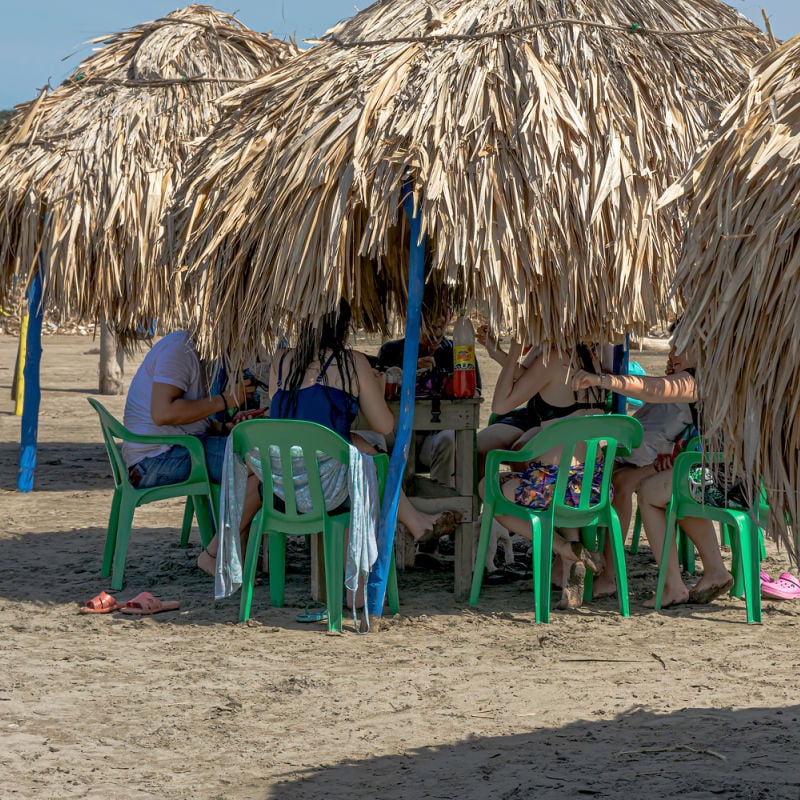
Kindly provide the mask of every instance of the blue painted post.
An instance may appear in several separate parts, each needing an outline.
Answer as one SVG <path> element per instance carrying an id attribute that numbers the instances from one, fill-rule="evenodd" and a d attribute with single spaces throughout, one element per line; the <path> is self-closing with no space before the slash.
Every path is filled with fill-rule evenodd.
<path id="1" fill-rule="evenodd" d="M 21 429 L 19 471 L 17 487 L 20 492 L 26 493 L 32 491 L 36 464 L 39 409 L 41 396 L 40 385 L 41 335 L 43 312 L 41 275 L 42 261 L 40 256 L 39 270 L 33 278 L 28 293 L 29 319 L 26 343 L 26 358 L 24 370 L 24 400 Z"/>
<path id="2" fill-rule="evenodd" d="M 392 553 L 400 492 L 409 450 L 414 410 L 418 353 L 421 323 L 421 310 L 424 282 L 424 266 L 425 238 L 420 242 L 421 222 L 419 209 L 414 213 L 411 182 L 403 181 L 403 204 L 410 223 L 410 242 L 408 304 L 403 362 L 403 378 L 400 401 L 401 405 L 397 432 L 391 456 L 377 535 L 378 558 L 370 574 L 367 589 L 367 605 L 371 615 L 382 616 L 383 605 Z"/>
<path id="3" fill-rule="evenodd" d="M 629 368 L 629 354 L 630 338 L 626 333 L 624 345 L 614 345 L 613 368 L 612 370 L 614 374 L 628 374 Z M 615 393 L 612 396 L 612 413 L 619 414 L 626 414 L 627 398 L 623 395 Z"/>

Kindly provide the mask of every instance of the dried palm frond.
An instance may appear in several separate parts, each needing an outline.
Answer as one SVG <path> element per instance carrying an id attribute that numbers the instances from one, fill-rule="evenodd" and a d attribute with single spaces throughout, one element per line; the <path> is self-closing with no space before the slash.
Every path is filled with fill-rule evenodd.
<path id="1" fill-rule="evenodd" d="M 331 309 L 343 294 L 379 328 L 391 311 L 404 312 L 407 229 L 400 203 L 402 180 L 408 176 L 429 242 L 428 263 L 487 307 L 492 323 L 521 330 L 530 340 L 566 345 L 578 340 L 610 340 L 628 331 L 641 332 L 666 317 L 681 225 L 675 212 L 655 212 L 654 201 L 683 172 L 709 124 L 745 84 L 748 67 L 767 49 L 765 36 L 720 0 L 404 0 L 383 0 L 329 31 L 324 42 L 267 76 L 227 97 L 228 115 L 202 147 L 178 193 L 169 237 L 171 258 L 185 267 L 186 298 L 202 297 L 201 346 L 237 354 L 261 337 Z"/>
<path id="2" fill-rule="evenodd" d="M 0 296 L 6 296 L 16 275 L 25 280 L 35 270 L 40 250 L 43 257 L 43 277 L 48 298 L 69 317 L 104 320 L 124 331 L 173 314 L 170 270 L 156 268 L 153 249 L 161 233 L 161 219 L 190 152 L 220 117 L 216 100 L 226 92 L 266 72 L 297 53 L 296 46 L 252 31 L 234 18 L 206 6 L 193 5 L 124 32 L 94 40 L 102 46 L 80 64 L 74 74 L 59 87 L 16 109 L 0 140 Z"/>
<path id="3" fill-rule="evenodd" d="M 758 62 L 753 69 L 751 82 L 741 97 L 726 110 L 712 144 L 700 153 L 681 185 L 664 199 L 664 203 L 683 193 L 690 197 L 689 226 L 675 281 L 684 295 L 687 310 L 678 345 L 692 344 L 698 351 L 698 378 L 704 427 L 728 456 L 738 473 L 747 477 L 750 498 L 757 497 L 762 477 L 772 511 L 772 533 L 792 545 L 786 526 L 787 514 L 796 537 L 800 529 L 800 39 L 798 35 Z"/>

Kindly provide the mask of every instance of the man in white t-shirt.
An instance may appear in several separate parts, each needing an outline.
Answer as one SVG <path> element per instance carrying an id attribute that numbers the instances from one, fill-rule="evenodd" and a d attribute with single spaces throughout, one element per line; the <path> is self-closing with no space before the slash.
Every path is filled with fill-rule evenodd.
<path id="1" fill-rule="evenodd" d="M 255 388 L 248 382 L 235 383 L 220 394 L 210 395 L 206 377 L 193 342 L 186 331 L 176 331 L 160 339 L 145 357 L 130 384 L 124 414 L 124 424 L 132 433 L 151 435 L 192 434 L 203 441 L 210 480 L 215 483 L 220 483 L 225 443 L 224 429 L 209 418 L 214 414 L 244 404 Z M 139 489 L 185 481 L 190 473 L 191 463 L 188 451 L 181 446 L 151 445 L 124 442 L 122 448 L 131 484 Z"/>

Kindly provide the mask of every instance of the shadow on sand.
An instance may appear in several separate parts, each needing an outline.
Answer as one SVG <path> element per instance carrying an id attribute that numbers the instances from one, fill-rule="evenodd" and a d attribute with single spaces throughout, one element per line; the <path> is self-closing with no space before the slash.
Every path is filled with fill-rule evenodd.
<path id="1" fill-rule="evenodd" d="M 605 798 L 691 798 L 695 800 L 799 800 L 800 772 L 797 763 L 800 741 L 800 705 L 781 708 L 754 708 L 742 710 L 687 707 L 665 715 L 637 709 L 610 720 L 582 721 L 555 728 L 545 728 L 513 736 L 471 739 L 458 744 L 410 750 L 401 755 L 347 759 L 336 765 L 293 772 L 273 781 L 271 788 L 246 793 L 246 797 L 267 800 L 316 800 L 320 798 L 385 797 L 397 800 L 432 798 L 439 800 L 518 800 L 592 797 Z M 603 767 L 588 774 L 584 764 L 598 762 L 598 752 L 608 754 Z"/>

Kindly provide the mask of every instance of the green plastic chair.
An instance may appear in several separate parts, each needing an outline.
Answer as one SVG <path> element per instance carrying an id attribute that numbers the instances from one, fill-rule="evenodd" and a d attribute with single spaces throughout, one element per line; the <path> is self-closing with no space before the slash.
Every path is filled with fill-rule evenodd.
<path id="1" fill-rule="evenodd" d="M 326 591 L 329 631 L 341 631 L 344 577 L 344 552 L 345 532 L 350 524 L 350 510 L 334 514 L 326 510 L 319 472 L 308 467 L 317 464 L 318 455 L 324 454 L 345 465 L 349 464 L 349 444 L 335 432 L 319 424 L 297 420 L 255 419 L 238 424 L 233 430 L 233 451 L 243 457 L 251 449 L 257 448 L 262 465 L 270 465 L 269 447 L 277 448 L 280 456 L 282 476 L 292 475 L 292 448 L 299 448 L 308 472 L 312 511 L 308 513 L 298 513 L 293 482 L 284 479 L 285 511 L 275 509 L 273 502 L 273 475 L 269 469 L 263 469 L 263 503 L 250 528 L 244 566 L 239 621 L 244 622 L 250 618 L 254 581 L 262 538 L 267 535 L 269 566 L 269 587 L 270 605 L 283 608 L 285 600 L 285 552 L 287 535 L 310 535 L 322 532 L 326 582 Z M 399 612 L 397 580 L 392 555 L 387 592 L 391 613 Z M 388 455 L 375 455 L 380 495 L 382 495 L 388 468 Z"/>
<path id="2" fill-rule="evenodd" d="M 695 554 L 694 545 L 679 527 L 677 534 L 677 543 L 679 562 L 682 568 L 689 574 L 695 574 Z M 642 525 L 641 514 L 637 506 L 634 522 L 634 527 L 629 552 L 633 555 L 637 553 L 641 534 Z M 702 451 L 702 440 L 700 436 L 693 436 L 686 441 L 682 452 Z"/>
<path id="3" fill-rule="evenodd" d="M 731 597 L 745 594 L 747 619 L 748 623 L 761 623 L 761 606 L 760 562 L 764 554 L 763 538 L 760 529 L 766 525 L 769 511 L 762 494 L 754 518 L 749 511 L 717 507 L 697 501 L 692 497 L 689 487 L 689 473 L 694 466 L 725 462 L 722 453 L 683 452 L 676 458 L 673 470 L 672 497 L 668 508 L 663 552 L 667 554 L 675 541 L 678 520 L 688 517 L 702 518 L 718 522 L 723 526 L 723 541 L 726 533 L 732 550 L 732 572 L 734 576 L 734 584 L 730 592 Z M 668 559 L 662 558 L 660 567 L 654 608 L 660 609 L 666 579 Z"/>
<path id="4" fill-rule="evenodd" d="M 122 589 L 125 564 L 135 509 L 140 506 L 160 500 L 183 496 L 187 498 L 181 534 L 181 546 L 187 546 L 191 526 L 192 516 L 196 515 L 203 547 L 207 546 L 213 537 L 212 509 L 216 511 L 215 492 L 209 480 L 202 441 L 192 435 L 173 435 L 157 436 L 134 434 L 126 428 L 99 402 L 93 398 L 87 399 L 98 415 L 115 485 L 104 551 L 101 577 L 111 576 L 111 587 L 116 590 Z M 130 484 L 126 465 L 118 441 L 146 444 L 180 445 L 188 450 L 191 460 L 190 476 L 183 482 L 139 490 Z"/>
<path id="5" fill-rule="evenodd" d="M 536 622 L 549 622 L 553 532 L 555 527 L 580 528 L 585 546 L 594 547 L 597 543 L 597 530 L 602 527 L 610 532 L 620 611 L 623 616 L 629 616 L 627 581 L 623 540 L 618 518 L 610 503 L 609 494 L 615 455 L 628 453 L 642 441 L 642 427 L 636 419 L 623 415 L 594 415 L 567 418 L 549 425 L 533 437 L 518 451 L 493 450 L 487 454 L 483 513 L 470 597 L 470 606 L 477 605 L 482 582 L 490 536 L 492 519 L 496 515 L 509 515 L 530 522 L 532 533 L 535 617 Z M 516 504 L 504 496 L 499 482 L 500 464 L 534 460 L 540 455 L 556 447 L 561 447 L 561 463 L 569 466 L 577 446 L 586 444 L 585 470 L 578 507 L 566 505 L 564 501 L 569 475 L 569 469 L 559 469 L 551 506 L 545 510 L 537 510 Z M 596 462 L 603 464 L 602 481 L 599 501 L 592 504 L 590 487 Z M 584 596 L 591 598 L 593 575 L 588 571 Z"/>

